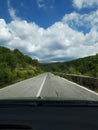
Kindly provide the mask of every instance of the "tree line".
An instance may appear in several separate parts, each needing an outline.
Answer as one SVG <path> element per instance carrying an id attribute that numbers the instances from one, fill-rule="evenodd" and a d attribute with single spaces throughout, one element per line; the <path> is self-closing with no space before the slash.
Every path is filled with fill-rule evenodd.
<path id="1" fill-rule="evenodd" d="M 0 46 L 0 87 L 3 87 L 12 83 L 14 83 L 18 81 L 20 81 L 24 79 L 32 77 L 45 71 L 54 72 L 61 72 L 67 74 L 71 74 L 84 75 L 94 77 L 98 77 L 98 54 L 97 54 L 93 56 L 89 56 L 84 58 L 80 58 L 75 60 L 66 62 L 48 63 L 39 63 L 39 61 L 35 59 L 33 59 L 29 56 L 28 55 L 24 55 L 21 51 L 17 49 L 11 50 L 8 48 Z"/>
<path id="2" fill-rule="evenodd" d="M 83 75 L 94 77 L 98 77 L 98 54 L 97 54 L 93 56 L 89 56 L 87 57 L 81 58 L 71 61 L 66 62 L 50 63 L 46 63 L 42 64 L 42 68 L 46 71 L 56 72 L 60 72 L 68 74 L 72 74 Z"/>
<path id="3" fill-rule="evenodd" d="M 0 46 L 0 87 L 6 86 L 8 84 L 12 83 L 28 78 L 36 75 L 42 72 L 42 70 L 40 66 L 40 63 L 37 61 L 39 60 L 33 59 L 27 55 L 25 55 L 20 51 L 17 49 L 11 50 L 8 48 Z"/>

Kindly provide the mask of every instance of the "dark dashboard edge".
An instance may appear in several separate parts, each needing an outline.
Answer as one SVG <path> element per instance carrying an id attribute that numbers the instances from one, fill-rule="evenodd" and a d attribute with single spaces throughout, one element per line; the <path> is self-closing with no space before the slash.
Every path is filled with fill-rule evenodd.
<path id="1" fill-rule="evenodd" d="M 80 100 L 51 100 L 37 99 L 24 99 L 26 100 L 20 99 L 9 99 L 11 100 L 7 99 L 5 100 L 0 100 L 0 107 L 5 106 L 25 106 L 38 107 L 42 106 L 46 107 L 44 106 L 48 107 L 46 106 L 51 107 L 60 107 L 67 106 L 65 107 L 70 106 L 75 106 L 79 107 L 80 105 L 80 107 L 82 106 L 85 107 L 86 106 L 95 107 L 93 106 L 98 107 L 98 101 L 94 101 Z"/>

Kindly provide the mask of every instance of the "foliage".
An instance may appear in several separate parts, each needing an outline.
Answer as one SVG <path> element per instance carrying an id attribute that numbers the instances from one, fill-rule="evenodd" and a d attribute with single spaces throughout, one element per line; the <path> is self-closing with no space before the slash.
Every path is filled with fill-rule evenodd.
<path id="1" fill-rule="evenodd" d="M 13 50 L 13 51 L 5 47 L 1 47 L 0 45 L 0 87 L 5 86 L 8 84 L 15 82 L 19 80 L 22 80 L 36 75 L 37 74 L 41 73 L 42 71 L 39 63 L 36 59 L 32 59 L 32 58 L 26 55 L 25 55 L 17 49 Z"/>
<path id="2" fill-rule="evenodd" d="M 73 74 L 84 75 L 94 77 L 98 77 L 98 54 L 96 54 L 96 55 L 83 58 L 79 58 L 79 59 L 67 62 L 53 63 L 46 63 L 42 64 L 42 68 L 46 71 L 59 72 Z"/>

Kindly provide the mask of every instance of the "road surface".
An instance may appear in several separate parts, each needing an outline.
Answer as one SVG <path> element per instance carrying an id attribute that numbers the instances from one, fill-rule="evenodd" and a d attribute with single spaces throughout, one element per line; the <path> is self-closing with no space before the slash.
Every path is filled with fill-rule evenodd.
<path id="1" fill-rule="evenodd" d="M 4 88 L 0 89 L 0 99 L 8 99 L 17 98 L 22 99 L 27 98 L 31 99 L 35 98 L 50 99 L 57 99 L 74 100 L 97 100 L 98 102 L 98 93 L 96 93 L 86 88 L 75 83 L 69 81 L 65 79 L 58 76 L 56 76 L 51 73 L 45 73 L 40 75 L 39 75 L 33 78 L 29 79 L 23 81 L 9 86 Z"/>

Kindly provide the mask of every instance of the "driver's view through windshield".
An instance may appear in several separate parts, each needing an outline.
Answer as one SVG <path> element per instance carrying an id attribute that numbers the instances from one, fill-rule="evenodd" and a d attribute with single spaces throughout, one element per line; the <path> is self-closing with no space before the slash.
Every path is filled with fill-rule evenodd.
<path id="1" fill-rule="evenodd" d="M 33 129 L 33 127 L 38 130 L 45 129 L 61 129 L 65 129 L 65 125 L 68 130 L 72 130 L 72 128 L 76 130 L 84 129 L 85 130 L 89 129 L 97 130 L 98 128 L 98 87 L 98 0 L 0 0 L 0 115 L 1 113 L 0 122 L 0 129 Z M 50 124 L 50 127 L 47 127 L 48 123 Z M 44 126 L 44 121 L 47 123 Z"/>

